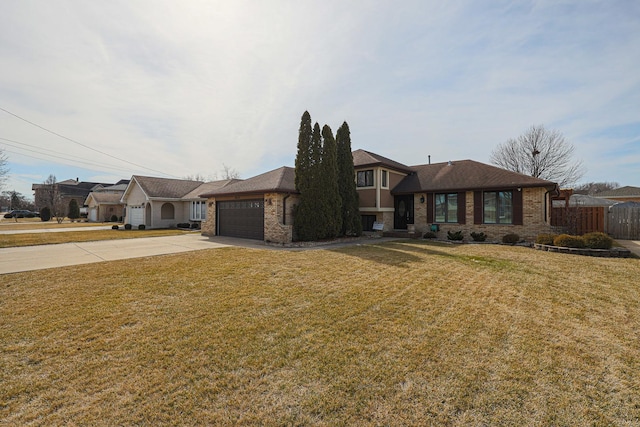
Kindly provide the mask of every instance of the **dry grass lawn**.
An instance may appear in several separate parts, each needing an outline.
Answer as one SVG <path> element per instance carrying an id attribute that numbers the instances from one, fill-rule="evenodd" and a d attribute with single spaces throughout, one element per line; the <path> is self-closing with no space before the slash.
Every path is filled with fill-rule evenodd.
<path id="1" fill-rule="evenodd" d="M 400 242 L 335 250 L 283 251 L 230 248 L 7 275 L 0 282 L 0 419 L 7 425 L 526 425 L 639 425 L 640 417 L 640 259 L 589 258 L 494 245 L 452 245 L 424 242 Z"/>
<path id="2" fill-rule="evenodd" d="M 43 233 L 0 234 L 0 248 L 29 246 L 77 242 L 124 239 L 178 235 L 188 233 L 182 230 L 174 229 L 131 230 L 110 230 L 75 231 Z"/>

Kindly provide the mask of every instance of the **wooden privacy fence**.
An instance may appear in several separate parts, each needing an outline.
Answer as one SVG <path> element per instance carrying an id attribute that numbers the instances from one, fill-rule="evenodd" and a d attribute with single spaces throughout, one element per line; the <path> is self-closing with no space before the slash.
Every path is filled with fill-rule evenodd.
<path id="1" fill-rule="evenodd" d="M 576 207 L 562 207 L 552 208 L 551 225 L 565 229 L 569 234 L 580 235 L 592 232 L 606 232 L 605 225 L 605 208 L 601 206 L 597 207 L 585 207 L 580 206 Z"/>
<path id="2" fill-rule="evenodd" d="M 640 206 L 636 206 L 627 204 L 613 205 L 609 210 L 607 221 L 607 231 L 609 235 L 615 239 L 640 240 Z"/>

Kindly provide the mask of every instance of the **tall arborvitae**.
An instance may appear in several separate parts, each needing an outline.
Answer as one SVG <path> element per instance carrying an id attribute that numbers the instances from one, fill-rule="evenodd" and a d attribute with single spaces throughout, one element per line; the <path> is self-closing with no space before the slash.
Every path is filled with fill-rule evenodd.
<path id="1" fill-rule="evenodd" d="M 298 149 L 295 164 L 295 184 L 296 188 L 300 193 L 300 198 L 299 203 L 295 206 L 294 215 L 295 219 L 294 224 L 294 232 L 298 240 L 314 240 L 313 225 L 313 200 L 310 191 L 311 182 L 313 182 L 312 171 L 313 162 L 312 157 L 312 133 L 311 118 L 309 112 L 305 111 L 302 116 L 299 130 Z"/>
<path id="2" fill-rule="evenodd" d="M 321 192 L 320 196 L 323 221 L 321 233 L 322 237 L 327 238 L 334 238 L 340 234 L 342 228 L 341 201 L 338 183 L 338 174 L 337 151 L 336 143 L 331 128 L 325 124 L 322 130 L 323 145 L 321 166 L 320 169 L 321 173 L 319 181 L 321 184 Z"/>
<path id="3" fill-rule="evenodd" d="M 299 130 L 299 134 L 297 150 L 297 154 L 295 162 L 295 185 L 297 190 L 300 191 L 308 187 L 307 173 L 311 164 L 311 145 L 312 131 L 311 118 L 309 112 L 305 111 L 302 116 Z"/>
<path id="4" fill-rule="evenodd" d="M 338 182 L 339 192 L 342 203 L 341 209 L 342 225 L 341 233 L 344 235 L 351 235 L 358 236 L 362 234 L 362 224 L 359 209 L 359 203 L 358 194 L 356 190 L 354 165 L 351 147 L 350 132 L 348 124 L 345 121 L 336 134 L 338 174 Z"/>

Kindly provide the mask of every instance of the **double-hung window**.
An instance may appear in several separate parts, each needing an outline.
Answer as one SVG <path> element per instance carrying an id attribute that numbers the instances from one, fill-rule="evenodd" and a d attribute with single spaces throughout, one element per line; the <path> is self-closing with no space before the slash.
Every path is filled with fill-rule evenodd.
<path id="1" fill-rule="evenodd" d="M 206 220 L 206 201 L 192 201 L 190 208 L 190 221 L 199 221 Z"/>
<path id="2" fill-rule="evenodd" d="M 357 174 L 357 187 L 373 187 L 374 185 L 374 171 L 372 170 L 366 170 L 362 171 L 358 171 Z"/>
<path id="3" fill-rule="evenodd" d="M 435 194 L 435 222 L 440 223 L 458 223 L 458 197 L 457 193 L 451 193 L 449 194 Z"/>
<path id="4" fill-rule="evenodd" d="M 483 222 L 489 224 L 513 224 L 513 191 L 485 191 L 483 197 L 484 200 L 483 205 Z"/>

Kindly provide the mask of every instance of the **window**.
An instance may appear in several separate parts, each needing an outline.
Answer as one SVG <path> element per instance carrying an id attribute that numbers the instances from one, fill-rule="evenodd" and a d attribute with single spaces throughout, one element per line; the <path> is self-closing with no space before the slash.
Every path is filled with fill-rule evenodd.
<path id="1" fill-rule="evenodd" d="M 386 188 L 388 188 L 388 174 L 386 170 L 381 170 L 381 187 Z"/>
<path id="2" fill-rule="evenodd" d="M 458 223 L 458 197 L 457 193 L 452 193 L 450 194 L 435 194 L 435 222 L 440 223 Z"/>
<path id="3" fill-rule="evenodd" d="M 161 208 L 161 219 L 164 220 L 174 219 L 175 213 L 175 209 L 172 203 L 164 203 Z"/>
<path id="4" fill-rule="evenodd" d="M 201 221 L 206 220 L 206 212 L 207 210 L 206 205 L 206 201 L 192 201 L 190 207 L 190 221 Z"/>
<path id="5" fill-rule="evenodd" d="M 369 187 L 374 186 L 374 175 L 373 170 L 367 170 L 363 171 L 358 171 L 357 174 L 357 187 Z"/>
<path id="6" fill-rule="evenodd" d="M 483 217 L 484 223 L 491 224 L 513 224 L 513 191 L 492 191 L 490 192 L 484 192 L 484 219 Z"/>

